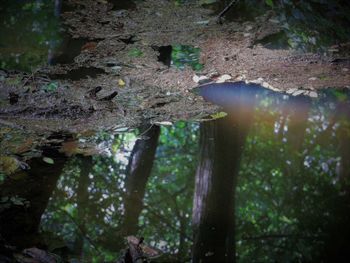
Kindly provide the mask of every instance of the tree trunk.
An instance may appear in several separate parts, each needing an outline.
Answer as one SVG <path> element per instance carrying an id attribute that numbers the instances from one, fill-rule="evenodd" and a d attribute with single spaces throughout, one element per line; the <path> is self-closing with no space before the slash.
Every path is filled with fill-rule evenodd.
<path id="1" fill-rule="evenodd" d="M 127 168 L 126 185 L 126 193 L 124 201 L 124 217 L 122 225 L 122 232 L 126 235 L 134 234 L 135 235 L 138 229 L 138 219 L 143 207 L 143 201 L 146 185 L 151 172 L 154 160 L 160 132 L 159 126 L 153 126 L 149 127 L 149 126 L 141 128 L 141 133 L 143 130 L 143 136 L 147 139 L 138 139 L 132 151 Z"/>
<path id="2" fill-rule="evenodd" d="M 193 253 L 193 262 L 235 262 L 234 219 L 234 200 L 236 180 L 238 175 L 240 159 L 242 154 L 246 136 L 252 119 L 253 107 L 241 107 L 237 106 L 235 112 L 233 110 L 227 117 L 215 121 L 202 123 L 200 129 L 201 136 L 200 143 L 200 159 L 196 174 L 193 213 L 194 238 Z"/>
<path id="3" fill-rule="evenodd" d="M 16 199 L 20 198 L 26 201 L 23 205 L 12 203 L 10 207 L 6 208 L 0 212 L 0 234 L 8 243 L 20 248 L 22 248 L 41 245 L 38 234 L 41 217 L 44 212 L 64 166 L 66 159 L 64 155 L 54 151 L 48 152 L 44 151 L 44 155 L 51 158 L 55 163 L 49 164 L 43 161 L 41 157 L 31 159 L 28 163 L 31 169 L 26 172 L 19 171 L 21 178 L 16 180 L 9 178 L 1 185 L 0 194 L 2 198 L 7 197 L 11 197 Z"/>
<path id="4" fill-rule="evenodd" d="M 89 175 L 92 169 L 93 165 L 91 156 L 77 156 L 80 160 L 80 166 L 81 164 L 77 193 L 77 222 L 79 226 L 79 229 L 76 235 L 76 239 L 74 245 L 74 251 L 76 255 L 83 257 L 82 253 L 84 244 L 84 239 L 86 232 L 86 208 L 89 201 L 88 197 L 89 197 L 88 187 L 90 183 Z"/>

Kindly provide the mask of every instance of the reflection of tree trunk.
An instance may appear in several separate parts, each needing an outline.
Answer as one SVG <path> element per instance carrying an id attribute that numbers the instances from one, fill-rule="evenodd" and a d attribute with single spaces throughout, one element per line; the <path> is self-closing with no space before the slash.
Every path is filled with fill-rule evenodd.
<path id="1" fill-rule="evenodd" d="M 89 173 L 91 172 L 93 165 L 91 156 L 79 156 L 81 164 L 80 173 L 78 184 L 77 195 L 77 222 L 79 226 L 77 233 L 75 242 L 74 247 L 75 254 L 82 256 L 84 242 L 84 238 L 86 233 L 86 207 L 88 204 L 88 187 L 90 183 L 89 177 Z"/>
<path id="2" fill-rule="evenodd" d="M 55 41 L 54 40 L 50 40 L 49 42 L 48 57 L 48 64 L 52 64 L 51 63 L 54 57 L 54 51 L 56 47 L 55 45 Z M 61 13 L 62 0 L 55 0 L 54 3 L 54 15 L 57 17 L 59 17 Z"/>
<path id="3" fill-rule="evenodd" d="M 21 171 L 13 176 L 21 178 L 15 180 L 8 178 L 1 186 L 0 193 L 1 197 L 5 197 L 22 198 L 29 202 L 29 207 L 14 203 L 9 207 L 0 212 L 0 232 L 2 237 L 8 242 L 20 248 L 38 245 L 39 241 L 38 233 L 41 217 L 47 207 L 49 199 L 56 186 L 56 183 L 60 175 L 66 160 L 63 154 L 56 152 L 47 153 L 44 151 L 45 156 L 52 158 L 54 164 L 49 164 L 43 161 L 42 158 L 34 158 L 29 161 L 30 169 L 26 172 Z"/>
<path id="4" fill-rule="evenodd" d="M 341 156 L 339 171 L 339 182 L 341 187 L 339 195 L 334 201 L 334 205 L 331 210 L 332 212 L 331 217 L 332 215 L 331 223 L 328 223 L 326 229 L 327 237 L 325 241 L 323 253 L 321 255 L 322 261 L 327 263 L 336 262 L 344 263 L 349 262 L 350 254 L 349 246 L 350 228 L 350 216 L 349 212 L 350 206 L 350 125 L 349 120 L 350 112 L 350 108 L 342 112 L 337 114 L 339 127 L 337 129 L 337 133 L 340 158 Z M 343 114 L 347 116 L 340 116 Z"/>
<path id="5" fill-rule="evenodd" d="M 307 125 L 308 116 L 311 104 L 310 103 L 310 98 L 306 97 L 291 97 L 291 99 L 288 103 L 288 107 L 290 107 L 291 111 L 286 113 L 289 113 L 288 129 L 287 136 L 288 144 L 291 149 L 293 154 L 301 151 L 305 137 Z"/>
<path id="6" fill-rule="evenodd" d="M 124 203 L 125 212 L 122 227 L 123 233 L 127 235 L 132 234 L 136 234 L 137 228 L 138 218 L 141 212 L 143 205 L 143 200 L 145 192 L 145 188 L 152 169 L 160 132 L 159 126 L 148 126 L 143 129 L 143 136 L 148 138 L 137 140 L 130 157 L 127 169 L 126 184 L 126 193 Z"/>
<path id="7" fill-rule="evenodd" d="M 200 145 L 200 159 L 196 174 L 193 214 L 194 235 L 193 258 L 193 262 L 235 262 L 234 227 L 234 199 L 236 178 L 239 170 L 239 164 L 248 129 L 252 119 L 252 113 L 253 109 L 243 112 L 238 106 L 235 112 L 230 113 L 226 118 L 211 122 L 202 123 L 200 129 L 201 136 Z"/>
<path id="8" fill-rule="evenodd" d="M 350 125 L 349 121 L 350 111 L 350 107 L 349 103 L 346 103 L 338 105 L 337 110 L 337 117 L 340 123 L 338 128 L 337 135 L 339 139 L 339 148 L 341 160 L 340 163 L 340 167 L 339 176 L 343 187 L 342 187 L 345 192 L 350 195 L 350 190 L 349 186 L 350 180 Z"/>

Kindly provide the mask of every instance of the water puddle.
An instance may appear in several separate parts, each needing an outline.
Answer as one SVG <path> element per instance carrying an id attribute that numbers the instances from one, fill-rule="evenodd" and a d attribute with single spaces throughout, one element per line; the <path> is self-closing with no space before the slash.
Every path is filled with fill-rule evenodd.
<path id="1" fill-rule="evenodd" d="M 59 6 L 55 6 L 54 1 L 13 1 L 3 0 L 0 9 L 0 13 L 2 24 L 0 31 L 1 38 L 0 41 L 0 67 L 6 69 L 14 69 L 28 71 L 32 71 L 38 66 L 46 64 L 50 56 L 59 45 L 61 41 L 61 28 L 59 18 Z"/>
<path id="2" fill-rule="evenodd" d="M 152 47 L 154 50 L 159 52 L 158 59 L 161 62 L 165 65 L 169 67 L 174 67 L 181 70 L 188 66 L 195 70 L 201 70 L 204 65 L 199 62 L 200 54 L 200 48 L 195 47 L 190 45 L 170 45 L 166 46 L 154 46 Z"/>
<path id="3" fill-rule="evenodd" d="M 172 53 L 173 49 L 171 45 L 167 45 L 169 46 L 162 46 L 158 47 L 156 46 L 152 47 L 154 50 L 159 52 L 159 54 L 157 58 L 159 62 L 161 62 L 165 65 L 169 67 L 171 66 L 172 62 Z"/>
<path id="4" fill-rule="evenodd" d="M 4 0 L 0 9 L 0 15 L 4 25 L 0 28 L 0 68 L 8 70 L 19 70 L 29 72 L 33 72 L 38 67 L 47 65 L 64 64 L 69 64 L 74 62 L 74 58 L 79 55 L 90 42 L 94 44 L 91 39 L 79 38 L 74 38 L 66 32 L 66 28 L 62 25 L 60 17 L 62 12 L 71 12 L 82 7 L 81 5 L 66 1 L 12 1 Z M 113 6 L 112 10 L 118 10 L 133 9 L 137 6 L 131 1 L 109 1 Z M 131 43 L 133 43 L 133 39 L 126 39 Z"/>
<path id="5" fill-rule="evenodd" d="M 53 79 L 66 79 L 73 80 L 73 81 L 82 79 L 90 77 L 91 78 L 96 78 L 97 76 L 102 74 L 106 72 L 102 69 L 97 68 L 93 67 L 80 67 L 82 68 L 73 69 L 69 71 L 65 74 L 56 74 L 50 75 L 50 78 Z"/>
<path id="6" fill-rule="evenodd" d="M 136 4 L 132 1 L 128 0 L 109 0 L 107 1 L 113 5 L 112 11 L 113 10 L 132 10 L 136 8 Z"/>
<path id="7" fill-rule="evenodd" d="M 5 260 L 24 248 L 36 247 L 57 255 L 66 261 L 83 260 L 95 262 L 115 261 L 125 256 L 122 251 L 127 247 L 125 236 L 137 243 L 143 238 L 143 245 L 155 262 L 203 262 L 267 262 L 287 260 L 293 262 L 342 262 L 349 257 L 350 215 L 349 161 L 350 155 L 350 93 L 331 89 L 321 92 L 316 100 L 301 96 L 290 96 L 264 89 L 256 84 L 232 83 L 203 85 L 197 90 L 205 99 L 222 106 L 224 114 L 218 114 L 215 120 L 198 123 L 180 122 L 172 126 L 145 125 L 134 131 L 120 130 L 115 133 L 56 134 L 39 140 L 25 131 L 17 132 L 5 127 L 0 127 L 1 150 L 0 197 L 0 213 L 1 255 Z"/>
<path id="8" fill-rule="evenodd" d="M 289 39 L 287 36 L 286 32 L 282 31 L 279 32 L 274 34 L 272 34 L 267 36 L 261 39 L 262 40 L 255 41 L 254 45 L 259 44 L 260 44 L 269 49 L 286 49 L 290 48 L 289 42 L 288 44 Z"/>
<path id="9" fill-rule="evenodd" d="M 50 65 L 63 64 L 69 64 L 74 62 L 74 58 L 78 56 L 81 53 L 84 46 L 85 45 L 90 42 L 89 39 L 83 38 L 72 38 L 68 35 L 65 35 L 65 36 L 62 40 L 60 45 L 50 57 L 48 61 L 49 66 Z"/>
<path id="10" fill-rule="evenodd" d="M 256 17 L 263 14 L 267 9 L 267 5 L 262 1 L 253 1 L 238 1 L 225 13 L 224 18 L 229 21 L 254 21 Z M 209 9 L 213 10 L 213 15 L 219 15 L 227 7 L 231 4 L 232 0 L 225 0 L 207 1 L 203 1 L 203 7 L 209 8 Z"/>

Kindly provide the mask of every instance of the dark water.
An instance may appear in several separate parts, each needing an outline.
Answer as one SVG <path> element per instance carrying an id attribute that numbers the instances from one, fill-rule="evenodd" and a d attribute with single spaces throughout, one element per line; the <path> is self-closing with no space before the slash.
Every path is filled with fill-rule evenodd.
<path id="1" fill-rule="evenodd" d="M 34 70 L 37 66 L 42 65 L 48 62 L 54 51 L 60 45 L 62 38 L 62 31 L 59 19 L 60 7 L 55 5 L 55 1 L 14 1 L 2 0 L 0 7 L 0 19 L 1 23 L 0 32 L 0 68 L 30 71 Z"/>
<path id="2" fill-rule="evenodd" d="M 181 122 L 171 126 L 162 127 L 146 125 L 135 131 L 116 134 L 102 133 L 93 136 L 83 135 L 55 134 L 40 148 L 24 151 L 26 141 L 5 127 L 1 127 L 2 157 L 0 213 L 1 255 L 6 259 L 16 249 L 35 247 L 54 253 L 71 262 L 114 262 L 124 254 L 126 236 L 144 237 L 144 243 L 154 249 L 153 253 L 163 253 L 155 262 L 267 262 L 348 262 L 350 250 L 350 180 L 350 115 L 349 92 L 326 90 L 316 99 L 300 96 L 294 97 L 272 92 L 256 85 L 232 84 L 202 86 L 199 92 L 206 99 L 222 105 L 227 117 L 200 123 Z"/>
<path id="3" fill-rule="evenodd" d="M 144 242 L 154 254 L 162 254 L 154 262 L 349 262 L 350 250 L 350 105 L 349 92 L 325 89 L 316 100 L 301 96 L 296 97 L 279 94 L 256 85 L 232 84 L 202 86 L 196 91 L 206 99 L 223 107 L 223 113 L 210 116 L 213 120 L 200 123 L 180 122 L 172 126 L 145 125 L 134 131 L 115 134 L 104 132 L 96 134 L 53 134 L 48 138 L 39 138 L 28 132 L 0 126 L 0 262 L 14 262 L 13 255 L 25 248 L 36 247 L 57 255 L 65 262 L 117 262 L 127 245 L 124 238 L 131 235 L 144 238 Z M 57 15 L 67 6 L 55 5 L 53 1 L 1 1 L 0 18 L 4 26 L 0 28 L 0 68 L 30 71 L 40 65 L 54 63 L 71 63 L 88 40 L 66 38 Z M 175 45 L 160 48 L 160 61 L 182 69 L 185 64 L 200 70 L 198 47 Z M 234 20 L 251 20 L 257 14 L 243 6 L 239 5 L 228 14 Z M 82 68 L 60 77 L 78 79 L 104 73 L 96 68 Z M 135 8 L 131 1 L 112 1 L 114 9 Z M 272 48 L 280 47 L 279 37 L 275 38 L 267 38 L 263 44 Z M 221 11 L 230 1 L 221 1 L 216 11 Z M 249 16 L 237 16 L 240 12 Z"/>
<path id="4" fill-rule="evenodd" d="M 97 68 L 93 67 L 79 67 L 81 68 L 74 69 L 70 71 L 65 74 L 54 74 L 49 76 L 53 79 L 62 79 L 79 80 L 85 78 L 91 77 L 92 78 L 96 78 L 97 76 L 102 74 L 106 72 L 102 69 Z"/>
<path id="5" fill-rule="evenodd" d="M 35 1 L 33 0 L 2 0 L 0 4 L 0 68 L 4 69 L 31 72 L 42 66 L 60 64 L 68 64 L 74 62 L 74 58 L 80 54 L 85 44 L 92 41 L 86 38 L 74 38 L 66 32 L 66 28 L 62 23 L 60 15 L 65 12 L 69 12 L 78 10 L 82 8 L 81 4 L 60 0 Z M 104 5 L 108 2 L 112 4 L 112 10 L 131 9 L 135 9 L 135 4 L 131 1 L 119 1 L 111 0 L 109 1 L 101 1 Z"/>
<path id="6" fill-rule="evenodd" d="M 194 70 L 199 70 L 203 69 L 204 65 L 199 62 L 200 58 L 200 48 L 194 46 L 188 45 L 180 45 L 176 45 L 158 46 L 152 46 L 153 50 L 157 51 L 159 54 L 157 59 L 165 65 L 169 67 L 173 67 L 179 69 L 183 69 L 187 66 L 192 68 Z"/>

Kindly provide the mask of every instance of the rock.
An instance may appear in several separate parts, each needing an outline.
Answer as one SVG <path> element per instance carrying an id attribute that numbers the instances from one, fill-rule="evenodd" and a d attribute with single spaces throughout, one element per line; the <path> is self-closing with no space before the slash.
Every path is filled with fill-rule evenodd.
<path id="1" fill-rule="evenodd" d="M 250 83 L 260 84 L 263 83 L 263 78 L 260 78 L 250 81 Z"/>
<path id="2" fill-rule="evenodd" d="M 232 77 L 230 75 L 226 74 L 222 75 L 216 80 L 216 83 L 222 83 L 228 80 L 232 79 Z"/>
<path id="3" fill-rule="evenodd" d="M 293 88 L 286 91 L 287 94 L 291 94 L 297 91 L 298 89 L 297 88 Z"/>
<path id="4" fill-rule="evenodd" d="M 305 90 L 298 90 L 292 93 L 293 96 L 297 96 L 302 94 L 305 93 Z"/>
<path id="5" fill-rule="evenodd" d="M 310 91 L 309 94 L 309 96 L 313 98 L 317 98 L 318 96 L 318 94 L 314 91 Z"/>
<path id="6" fill-rule="evenodd" d="M 207 82 L 209 79 L 207 76 L 200 76 L 194 75 L 193 78 L 192 78 L 195 83 L 199 83 L 199 84 Z"/>

